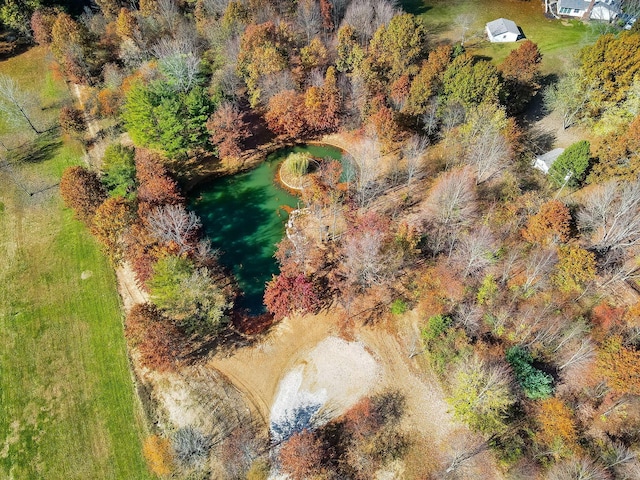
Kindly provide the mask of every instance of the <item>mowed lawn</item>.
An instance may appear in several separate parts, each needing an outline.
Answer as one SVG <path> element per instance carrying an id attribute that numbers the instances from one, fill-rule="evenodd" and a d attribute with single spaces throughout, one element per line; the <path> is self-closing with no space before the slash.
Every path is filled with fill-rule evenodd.
<path id="1" fill-rule="evenodd" d="M 402 5 L 407 11 L 421 15 L 430 32 L 437 38 L 445 38 L 457 42 L 461 40 L 462 31 L 456 23 L 456 18 L 461 15 L 468 15 L 472 20 L 470 30 L 466 33 L 467 40 L 466 45 L 473 54 L 489 57 L 497 64 L 501 62 L 519 43 L 492 44 L 487 40 L 484 31 L 485 23 L 503 17 L 514 21 L 522 30 L 527 38 L 537 44 L 543 55 L 543 73 L 547 74 L 563 72 L 573 64 L 575 55 L 584 46 L 594 42 L 598 34 L 594 29 L 578 21 L 567 21 L 545 18 L 543 2 L 535 0 L 403 0 Z"/>
<path id="2" fill-rule="evenodd" d="M 150 479 L 141 451 L 144 429 L 129 370 L 123 335 L 122 315 L 113 272 L 84 226 L 73 219 L 71 212 L 63 208 L 56 186 L 63 168 L 81 162 L 82 150 L 77 144 L 62 142 L 54 133 L 42 138 L 37 148 L 9 170 L 1 168 L 0 176 L 0 479 Z M 39 120 L 45 123 L 54 118 L 61 102 L 68 100 L 67 87 L 48 73 L 43 49 L 32 49 L 24 54 L 0 63 L 0 72 L 14 76 L 45 101 Z M 1 130 L 4 140 L 11 138 L 4 125 Z M 31 196 L 24 192 L 23 187 L 30 192 L 44 190 Z"/>

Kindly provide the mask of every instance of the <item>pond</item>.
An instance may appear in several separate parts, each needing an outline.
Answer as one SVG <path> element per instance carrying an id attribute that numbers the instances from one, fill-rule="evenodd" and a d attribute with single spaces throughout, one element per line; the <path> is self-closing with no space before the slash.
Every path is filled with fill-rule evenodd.
<path id="1" fill-rule="evenodd" d="M 265 162 L 253 170 L 232 176 L 215 179 L 200 186 L 191 195 L 191 207 L 201 218 L 205 234 L 211 241 L 214 247 L 221 251 L 220 262 L 233 272 L 244 294 L 236 303 L 237 308 L 248 310 L 252 314 L 264 314 L 263 296 L 265 284 L 278 270 L 277 262 L 273 257 L 277 244 L 283 237 L 288 216 L 285 207 L 296 208 L 300 205 L 300 200 L 279 187 L 276 180 L 279 164 L 292 152 L 307 152 L 317 158 L 341 159 L 342 153 L 339 149 L 324 145 L 306 145 L 282 149 L 268 156 Z"/>

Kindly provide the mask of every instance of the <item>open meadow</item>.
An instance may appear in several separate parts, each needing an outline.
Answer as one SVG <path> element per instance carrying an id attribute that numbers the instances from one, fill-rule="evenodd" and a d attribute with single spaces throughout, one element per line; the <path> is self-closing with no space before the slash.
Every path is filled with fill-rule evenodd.
<path id="1" fill-rule="evenodd" d="M 404 9 L 411 13 L 420 14 L 429 32 L 437 39 L 445 39 L 460 42 L 462 37 L 461 19 L 465 19 L 469 25 L 466 35 L 465 45 L 473 54 L 490 58 L 496 63 L 500 63 L 519 43 L 491 44 L 486 38 L 484 28 L 486 23 L 501 17 L 513 20 L 523 32 L 525 37 L 537 44 L 543 55 L 542 74 L 561 73 L 573 64 L 575 54 L 584 46 L 593 42 L 598 34 L 593 28 L 578 21 L 568 21 L 545 18 L 543 2 L 536 0 L 525 1 L 519 0 L 405 0 L 401 2 Z"/>
<path id="2" fill-rule="evenodd" d="M 113 271 L 85 227 L 75 220 L 59 198 L 57 184 L 64 168 L 82 162 L 82 147 L 76 143 L 59 137 L 57 129 L 41 134 L 31 147 L 25 144 L 9 152 L 0 147 L 0 283 L 0 477 L 15 479 L 144 479 L 150 477 L 141 453 L 141 444 L 144 428 L 130 373 L 123 335 L 122 314 Z M 40 98 L 42 109 L 34 110 L 34 117 L 43 128 L 51 126 L 62 104 L 70 100 L 66 85 L 48 71 L 44 50 L 35 48 L 0 63 L 0 73 L 13 76 L 25 90 Z M 34 139 L 10 134 L 10 126 L 3 123 L 0 127 L 3 141 L 11 148 Z"/>

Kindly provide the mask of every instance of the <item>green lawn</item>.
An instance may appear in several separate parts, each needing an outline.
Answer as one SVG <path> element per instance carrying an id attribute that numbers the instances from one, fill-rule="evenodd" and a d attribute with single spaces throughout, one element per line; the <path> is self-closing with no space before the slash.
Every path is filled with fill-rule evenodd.
<path id="1" fill-rule="evenodd" d="M 545 18 L 542 2 L 534 0 L 403 0 L 402 4 L 407 11 L 421 15 L 430 32 L 437 38 L 445 38 L 459 43 L 461 36 L 461 30 L 456 24 L 456 18 L 460 15 L 470 15 L 472 19 L 472 26 L 466 36 L 476 36 L 468 41 L 467 45 L 474 54 L 490 57 L 497 63 L 501 62 L 513 48 L 517 47 L 518 43 L 492 44 L 485 39 L 484 28 L 486 22 L 502 17 L 512 20 L 521 28 L 526 37 L 537 44 L 543 54 L 543 73 L 547 74 L 563 72 L 571 65 L 575 54 L 584 46 L 595 41 L 597 34 L 588 26 L 576 21 L 569 22 Z"/>
<path id="2" fill-rule="evenodd" d="M 82 152 L 77 145 L 64 143 L 54 135 L 43 136 L 37 148 L 10 171 L 0 170 L 0 394 L 0 479 L 145 479 L 150 477 L 141 454 L 141 445 L 144 429 L 128 366 L 123 335 L 122 315 L 113 272 L 85 228 L 63 207 L 55 186 L 63 169 L 80 161 Z M 47 107 L 41 114 L 43 122 L 55 117 L 57 108 L 67 94 L 64 85 L 46 73 L 42 50 L 34 49 L 19 57 L 0 63 L 0 72 L 23 78 L 31 91 L 37 91 Z M 25 194 L 22 187 L 32 192 L 53 187 L 31 196 Z"/>

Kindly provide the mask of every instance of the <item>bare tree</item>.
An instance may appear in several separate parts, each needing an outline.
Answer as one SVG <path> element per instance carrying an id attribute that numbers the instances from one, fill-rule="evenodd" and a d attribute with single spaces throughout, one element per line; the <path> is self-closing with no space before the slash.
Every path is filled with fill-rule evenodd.
<path id="1" fill-rule="evenodd" d="M 193 427 L 187 426 L 177 430 L 173 436 L 172 443 L 176 458 L 180 463 L 186 467 L 199 467 L 203 465 L 208 457 L 211 446 L 211 439 L 200 431 Z"/>
<path id="2" fill-rule="evenodd" d="M 38 134 L 43 133 L 33 123 L 30 112 L 35 108 L 34 94 L 29 94 L 22 90 L 14 79 L 4 74 L 0 74 L 0 110 L 9 122 L 19 124 L 23 122 L 27 123 L 34 133 Z"/>
<path id="3" fill-rule="evenodd" d="M 432 136 L 437 132 L 439 119 L 438 118 L 438 101 L 437 97 L 430 100 L 426 112 L 421 118 L 423 125 L 423 129 L 428 136 Z"/>
<path id="4" fill-rule="evenodd" d="M 567 350 L 561 355 L 560 360 L 562 364 L 558 366 L 559 370 L 563 370 L 569 367 L 591 362 L 595 357 L 595 348 L 591 339 L 587 337 L 573 343 L 573 348 Z"/>
<path id="5" fill-rule="evenodd" d="M 460 29 L 461 34 L 461 38 L 460 42 L 463 47 L 464 45 L 467 31 L 470 29 L 475 19 L 475 17 L 471 14 L 461 14 L 456 16 L 454 20 L 455 25 Z"/>
<path id="6" fill-rule="evenodd" d="M 555 251 L 551 249 L 545 250 L 539 249 L 524 258 L 525 264 L 522 272 L 523 278 L 522 290 L 528 295 L 540 289 L 549 278 L 549 273 L 557 261 L 557 256 Z"/>
<path id="7" fill-rule="evenodd" d="M 309 43 L 313 37 L 321 31 L 322 23 L 322 18 L 318 2 L 313 0 L 303 0 L 298 3 L 296 14 L 296 21 L 298 26 L 304 33 L 307 39 L 307 43 Z"/>
<path id="8" fill-rule="evenodd" d="M 164 25 L 165 28 L 170 32 L 175 32 L 176 27 L 180 20 L 180 14 L 178 6 L 174 0 L 156 0 L 156 7 L 158 16 L 160 20 Z"/>
<path id="9" fill-rule="evenodd" d="M 261 96 L 260 95 L 261 102 L 265 105 L 267 105 L 272 97 L 286 90 L 295 90 L 296 84 L 289 70 L 284 70 L 282 71 L 263 76 L 259 81 Z"/>
<path id="10" fill-rule="evenodd" d="M 402 155 L 406 162 L 407 187 L 410 188 L 412 181 L 417 174 L 419 174 L 423 166 L 423 157 L 429 144 L 428 138 L 417 135 L 413 135 L 404 145 Z"/>
<path id="11" fill-rule="evenodd" d="M 380 143 L 375 133 L 370 132 L 351 148 L 352 157 L 354 162 L 357 167 L 355 186 L 358 202 L 362 206 L 367 205 L 377 194 L 377 178 L 380 172 L 380 166 L 382 157 L 381 152 Z"/>
<path id="12" fill-rule="evenodd" d="M 465 331 L 470 336 L 474 336 L 478 333 L 483 313 L 482 309 L 475 303 L 469 302 L 465 302 L 458 305 L 455 315 L 455 320 Z"/>
<path id="13" fill-rule="evenodd" d="M 467 148 L 466 162 L 473 166 L 476 172 L 476 183 L 480 184 L 490 179 L 501 171 L 506 167 L 510 152 L 508 143 L 504 136 L 488 121 L 480 131 L 469 140 L 469 144 Z"/>
<path id="14" fill-rule="evenodd" d="M 569 459 L 556 464 L 549 471 L 547 478 L 549 480 L 608 480 L 610 478 L 605 469 L 590 459 L 584 457 Z"/>
<path id="15" fill-rule="evenodd" d="M 158 59 L 161 71 L 169 78 L 175 86 L 177 90 L 185 92 L 188 91 L 196 85 L 198 76 L 200 69 L 200 61 L 195 34 L 183 30 L 174 37 L 165 37 L 159 40 L 157 44 L 152 48 L 153 53 Z"/>
<path id="16" fill-rule="evenodd" d="M 579 223 L 582 229 L 591 233 L 593 247 L 602 252 L 606 252 L 610 250 L 625 250 L 640 243 L 640 180 L 628 183 L 620 184 L 614 181 L 608 183 L 593 190 L 585 196 L 584 205 L 578 216 Z"/>
<path id="17" fill-rule="evenodd" d="M 201 225 L 200 220 L 194 212 L 188 212 L 183 205 L 166 205 L 161 207 L 157 207 L 152 210 L 147 217 L 147 223 L 151 234 L 160 241 L 167 243 L 175 243 L 178 247 L 181 254 L 191 249 L 197 233 Z"/>
<path id="18" fill-rule="evenodd" d="M 490 230 L 486 226 L 483 226 L 465 235 L 458 241 L 454 257 L 455 262 L 461 266 L 462 272 L 465 277 L 471 275 L 478 275 L 493 262 L 493 253 L 495 250 L 495 240 Z"/>
<path id="19" fill-rule="evenodd" d="M 395 5 L 385 0 L 354 0 L 348 7 L 344 17 L 343 24 L 348 24 L 352 26 L 358 35 L 361 42 L 364 45 L 371 39 L 378 28 L 383 25 L 387 25 L 393 17 L 399 12 Z"/>

